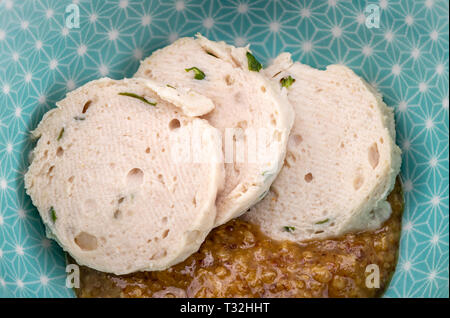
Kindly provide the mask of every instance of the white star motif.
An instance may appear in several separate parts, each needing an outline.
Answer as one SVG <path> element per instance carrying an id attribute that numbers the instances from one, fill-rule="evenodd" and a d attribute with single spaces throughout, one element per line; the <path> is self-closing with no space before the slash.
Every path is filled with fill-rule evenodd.
<path id="1" fill-rule="evenodd" d="M 69 29 L 65 27 L 63 28 L 62 28 L 61 32 L 62 36 L 67 36 L 69 33 Z"/>
<path id="2" fill-rule="evenodd" d="M 3 93 L 6 95 L 8 95 L 10 91 L 10 86 L 7 84 L 5 84 L 2 89 Z"/>
<path id="3" fill-rule="evenodd" d="M 54 13 L 53 9 L 48 9 L 46 12 L 46 18 L 48 19 L 52 17 L 53 17 Z"/>
<path id="4" fill-rule="evenodd" d="M 114 29 L 108 32 L 108 37 L 110 41 L 113 41 L 117 39 L 119 35 L 119 32 L 116 30 Z"/>
<path id="5" fill-rule="evenodd" d="M 269 25 L 269 27 L 271 31 L 272 32 L 276 33 L 279 32 L 281 26 L 280 25 L 278 22 L 271 22 Z"/>
<path id="6" fill-rule="evenodd" d="M 306 52 L 311 52 L 313 48 L 313 43 L 310 41 L 304 41 L 301 46 L 303 51 Z"/>
<path id="7" fill-rule="evenodd" d="M 331 30 L 334 37 L 337 38 L 341 36 L 342 34 L 342 29 L 338 26 L 334 26 Z"/>
<path id="8" fill-rule="evenodd" d="M 437 66 L 436 64 L 436 69 L 435 69 L 437 74 L 439 75 L 443 75 L 442 74 L 444 71 L 444 65 L 442 64 L 438 64 Z"/>
<path id="9" fill-rule="evenodd" d="M 425 6 L 429 9 L 434 5 L 434 1 L 432 0 L 426 0 L 425 2 Z"/>
<path id="10" fill-rule="evenodd" d="M 409 192 L 413 190 L 413 184 L 411 180 L 405 180 L 403 184 L 403 189 L 405 192 Z"/>
<path id="11" fill-rule="evenodd" d="M 56 59 L 52 59 L 49 64 L 49 68 L 52 70 L 54 70 L 58 65 L 58 61 Z"/>
<path id="12" fill-rule="evenodd" d="M 26 216 L 26 211 L 22 209 L 18 209 L 17 212 L 19 218 L 24 219 Z"/>
<path id="13" fill-rule="evenodd" d="M 103 64 L 99 66 L 99 71 L 102 76 L 106 76 L 109 72 L 109 68 L 105 65 Z"/>
<path id="14" fill-rule="evenodd" d="M 6 36 L 6 34 L 4 30 L 0 29 L 0 41 L 4 40 Z"/>
<path id="15" fill-rule="evenodd" d="M 51 241 L 49 239 L 45 238 L 43 238 L 41 242 L 41 245 L 45 248 L 47 248 L 51 246 Z"/>
<path id="16" fill-rule="evenodd" d="M 16 117 L 20 117 L 22 112 L 22 111 L 21 107 L 16 107 L 15 111 L 15 115 Z M 28 81 L 28 82 L 32 80 L 31 79 L 29 80 Z"/>
<path id="17" fill-rule="evenodd" d="M 170 33 L 169 36 L 169 41 L 172 43 L 178 39 L 178 34 L 176 33 Z"/>
<path id="18" fill-rule="evenodd" d="M 128 3 L 129 5 L 128 0 L 121 0 L 119 3 L 119 7 L 123 9 L 125 9 L 128 5 Z"/>
<path id="19" fill-rule="evenodd" d="M 414 48 L 411 52 L 411 56 L 415 59 L 417 59 L 420 55 L 420 50 L 418 48 Z"/>
<path id="20" fill-rule="evenodd" d="M 246 45 L 247 41 L 245 38 L 241 37 L 236 37 L 234 41 L 235 45 L 238 47 L 242 47 Z"/>
<path id="21" fill-rule="evenodd" d="M 427 91 L 428 87 L 427 83 L 422 82 L 420 83 L 419 84 L 419 91 L 423 93 L 423 92 Z"/>
<path id="22" fill-rule="evenodd" d="M 311 11 L 307 8 L 302 8 L 300 11 L 300 16 L 303 18 L 307 18 L 311 17 Z"/>
<path id="23" fill-rule="evenodd" d="M 247 12 L 248 10 L 248 5 L 244 3 L 240 3 L 237 10 L 240 14 L 243 14 Z"/>
<path id="24" fill-rule="evenodd" d="M 17 52 L 15 52 L 12 54 L 12 58 L 16 63 L 18 61 L 20 56 L 19 55 Z"/>
<path id="25" fill-rule="evenodd" d="M 89 20 L 91 23 L 95 23 L 97 21 L 98 17 L 98 15 L 94 13 L 93 13 L 89 16 Z"/>
<path id="26" fill-rule="evenodd" d="M 437 166 L 438 162 L 438 161 L 436 157 L 432 157 L 429 162 L 430 166 L 434 168 L 435 167 Z"/>
<path id="27" fill-rule="evenodd" d="M 79 56 L 83 56 L 86 52 L 87 50 L 87 46 L 83 44 L 82 44 L 78 47 L 77 52 L 77 53 Z"/>
<path id="28" fill-rule="evenodd" d="M 176 11 L 182 11 L 186 8 L 185 7 L 184 1 L 178 1 L 175 3 L 175 7 Z"/>
<path id="29" fill-rule="evenodd" d="M 439 205 L 441 200 L 439 196 L 433 196 L 433 198 L 431 199 L 431 203 L 434 207 L 435 206 Z"/>
<path id="30" fill-rule="evenodd" d="M 66 86 L 68 90 L 73 90 L 75 87 L 75 82 L 71 79 L 70 79 L 66 82 Z"/>
<path id="31" fill-rule="evenodd" d="M 434 121 L 433 123 L 432 119 L 427 119 L 425 123 L 425 127 L 428 129 L 430 129 L 434 127 Z"/>
<path id="32" fill-rule="evenodd" d="M 365 56 L 371 56 L 373 53 L 373 49 L 368 45 L 367 45 L 363 47 L 362 52 Z"/>
<path id="33" fill-rule="evenodd" d="M 411 26 L 414 22 L 414 17 L 410 15 L 407 15 L 405 18 L 405 23 L 409 26 Z"/>
<path id="34" fill-rule="evenodd" d="M 21 27 L 24 31 L 25 30 L 29 27 L 29 22 L 25 20 L 26 21 L 22 21 L 21 23 Z"/>
<path id="35" fill-rule="evenodd" d="M 357 23 L 361 25 L 365 23 L 366 19 L 366 17 L 364 13 L 359 13 L 356 18 Z"/>
<path id="36" fill-rule="evenodd" d="M 43 43 L 41 42 L 43 41 L 37 40 L 35 44 L 35 48 L 38 50 L 42 49 Z"/>
<path id="37" fill-rule="evenodd" d="M 203 26 L 208 29 L 212 28 L 214 24 L 214 20 L 210 17 L 209 17 L 203 20 Z"/>
<path id="38" fill-rule="evenodd" d="M 42 275 L 40 278 L 40 281 L 42 285 L 47 285 L 49 281 L 49 279 L 46 275 Z"/>
<path id="39" fill-rule="evenodd" d="M 435 245 L 436 244 L 439 242 L 440 238 L 438 234 L 434 234 L 436 235 L 433 235 L 431 239 L 431 243 Z"/>
<path id="40" fill-rule="evenodd" d="M 433 30 L 430 34 L 430 38 L 434 41 L 436 41 L 438 39 L 439 35 L 437 31 L 435 30 Z"/>
<path id="41" fill-rule="evenodd" d="M 46 96 L 44 95 L 40 95 L 42 96 L 39 96 L 38 100 L 39 104 L 44 104 L 46 101 Z"/>
<path id="42" fill-rule="evenodd" d="M 392 41 L 394 37 L 394 33 L 390 30 L 389 30 L 385 33 L 384 38 L 385 38 L 387 42 L 392 42 Z"/>
<path id="43" fill-rule="evenodd" d="M 398 64 L 394 64 L 392 68 L 392 73 L 397 76 L 401 73 L 401 66 Z"/>
<path id="44" fill-rule="evenodd" d="M 133 57 L 137 60 L 141 60 L 143 57 L 143 53 L 141 49 L 137 48 L 133 51 Z"/>
<path id="45" fill-rule="evenodd" d="M 26 83 L 27 83 L 31 82 L 32 78 L 32 74 L 31 73 L 27 73 L 26 75 L 25 73 L 24 79 Z"/>
<path id="46" fill-rule="evenodd" d="M 19 288 L 23 288 L 24 286 L 24 284 L 22 280 L 18 279 L 16 282 L 16 284 Z"/>
<path id="47" fill-rule="evenodd" d="M 405 261 L 403 265 L 403 269 L 406 271 L 409 271 L 411 268 L 411 263 L 409 261 Z"/>
<path id="48" fill-rule="evenodd" d="M 144 15 L 141 20 L 141 24 L 142 26 L 146 26 L 150 25 L 151 21 L 151 16 L 147 15 Z"/>
<path id="49" fill-rule="evenodd" d="M 449 98 L 447 97 L 445 98 L 444 98 L 442 102 L 442 106 L 444 109 L 448 109 L 449 107 Z"/>
<path id="50" fill-rule="evenodd" d="M 24 255 L 24 251 L 22 246 L 18 245 L 17 245 L 15 249 L 17 255 L 21 256 Z"/>

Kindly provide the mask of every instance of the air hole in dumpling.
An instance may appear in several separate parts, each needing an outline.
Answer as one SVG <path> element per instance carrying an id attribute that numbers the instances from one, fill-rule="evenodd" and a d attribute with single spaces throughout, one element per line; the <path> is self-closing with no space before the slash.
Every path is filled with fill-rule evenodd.
<path id="1" fill-rule="evenodd" d="M 95 210 L 97 206 L 96 201 L 92 199 L 89 199 L 85 201 L 85 208 L 89 211 Z"/>
<path id="2" fill-rule="evenodd" d="M 117 219 L 121 218 L 122 214 L 121 210 L 117 209 L 117 211 L 116 209 L 113 215 L 114 218 Z"/>
<path id="3" fill-rule="evenodd" d="M 377 143 L 373 143 L 370 147 L 368 151 L 368 160 L 373 169 L 374 169 L 378 166 L 379 160 L 380 155 L 379 154 Z"/>
<path id="4" fill-rule="evenodd" d="M 362 186 L 364 182 L 364 177 L 362 175 L 358 174 L 355 178 L 353 184 L 353 186 L 355 190 L 359 190 Z"/>
<path id="5" fill-rule="evenodd" d="M 292 137 L 292 139 L 295 145 L 297 146 L 303 141 L 303 137 L 302 136 L 298 134 L 294 134 Z"/>
<path id="6" fill-rule="evenodd" d="M 227 85 L 230 86 L 234 83 L 234 81 L 230 75 L 226 75 L 225 78 L 224 78 Z"/>
<path id="7" fill-rule="evenodd" d="M 97 249 L 97 238 L 94 236 L 86 232 L 80 232 L 74 239 L 74 241 L 80 248 L 81 249 L 85 251 L 92 251 L 96 249 Z"/>
<path id="8" fill-rule="evenodd" d="M 313 180 L 313 176 L 312 173 L 308 173 L 304 176 L 304 180 L 308 183 L 309 183 Z"/>
<path id="9" fill-rule="evenodd" d="M 130 170 L 127 175 L 127 182 L 128 186 L 136 187 L 137 186 L 141 185 L 143 181 L 144 174 L 142 170 L 138 168 L 134 168 Z"/>
<path id="10" fill-rule="evenodd" d="M 170 130 L 174 130 L 180 128 L 181 125 L 179 120 L 177 119 L 172 119 L 169 124 L 169 128 Z"/>

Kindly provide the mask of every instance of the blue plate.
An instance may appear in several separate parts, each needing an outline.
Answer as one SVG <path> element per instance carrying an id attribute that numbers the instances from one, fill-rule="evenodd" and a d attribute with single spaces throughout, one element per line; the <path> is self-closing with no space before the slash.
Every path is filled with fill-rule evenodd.
<path id="1" fill-rule="evenodd" d="M 56 243 L 45 238 L 44 229 L 37 212 L 24 190 L 23 176 L 28 164 L 27 156 L 33 145 L 29 135 L 46 112 L 69 91 L 103 75 L 115 78 L 131 77 L 137 69 L 140 60 L 179 37 L 191 36 L 199 32 L 214 40 L 223 40 L 239 46 L 249 43 L 258 59 L 267 63 L 282 51 L 290 51 L 295 59 L 315 67 L 324 68 L 327 64 L 341 63 L 350 67 L 382 92 L 387 104 L 394 107 L 397 121 L 397 141 L 403 151 L 402 179 L 404 186 L 406 205 L 404 215 L 399 260 L 396 272 L 385 296 L 390 297 L 449 297 L 449 89 L 449 18 L 449 4 L 447 0 L 406 1 L 330 1 L 263 0 L 224 1 L 100 0 L 86 1 L 50 0 L 1 0 L 0 6 L 0 297 L 73 297 L 73 291 L 65 287 L 65 256 Z"/>

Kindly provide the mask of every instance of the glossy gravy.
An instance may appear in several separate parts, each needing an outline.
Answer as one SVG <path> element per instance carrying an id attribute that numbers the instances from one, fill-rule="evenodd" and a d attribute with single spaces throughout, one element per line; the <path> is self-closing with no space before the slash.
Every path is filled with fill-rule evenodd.
<path id="1" fill-rule="evenodd" d="M 388 199 L 392 207 L 392 215 L 379 230 L 344 235 L 338 239 L 314 240 L 300 245 L 289 241 L 275 241 L 262 234 L 256 226 L 240 220 L 233 220 L 213 230 L 198 251 L 183 262 L 164 271 L 154 272 L 141 272 L 120 276 L 96 271 L 86 267 L 81 267 L 81 287 L 75 291 L 78 297 L 376 297 L 381 295 L 387 286 L 395 269 L 401 229 L 401 218 L 403 210 L 403 197 L 400 183 L 398 180 L 395 187 Z M 379 288 L 369 288 L 365 282 L 371 272 L 366 272 L 366 267 L 370 264 L 376 264 L 379 269 Z"/>

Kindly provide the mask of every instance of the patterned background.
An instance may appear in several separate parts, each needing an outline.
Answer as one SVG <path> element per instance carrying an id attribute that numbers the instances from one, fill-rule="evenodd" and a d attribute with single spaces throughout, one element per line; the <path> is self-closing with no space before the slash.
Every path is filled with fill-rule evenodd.
<path id="1" fill-rule="evenodd" d="M 215 40 L 223 40 L 239 46 L 250 43 L 257 57 L 266 63 L 283 51 L 292 52 L 294 59 L 321 68 L 332 63 L 345 63 L 381 91 L 388 105 L 395 107 L 398 134 L 397 140 L 403 151 L 402 179 L 404 183 L 406 205 L 398 268 L 385 297 L 449 297 L 449 168 L 449 119 L 448 0 L 404 1 L 357 1 L 341 0 L 318 1 L 246 0 L 214 1 L 110 0 L 76 1 L 80 10 L 80 29 L 68 29 L 65 24 L 67 0 L 0 0 L 0 293 L 0 297 L 59 297 L 74 296 L 65 286 L 64 255 L 56 243 L 45 238 L 42 224 L 23 187 L 23 175 L 28 165 L 27 154 L 33 146 L 28 132 L 35 127 L 44 113 L 68 92 L 88 81 L 104 76 L 119 78 L 132 76 L 142 58 L 179 37 L 194 35 L 197 31 Z M 368 29 L 364 10 L 369 3 L 374 3 L 380 8 L 380 27 Z"/>

